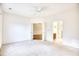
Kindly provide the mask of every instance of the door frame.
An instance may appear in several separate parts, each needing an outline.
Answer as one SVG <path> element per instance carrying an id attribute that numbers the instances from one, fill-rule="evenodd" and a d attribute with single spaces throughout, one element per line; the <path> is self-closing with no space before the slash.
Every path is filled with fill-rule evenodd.
<path id="1" fill-rule="evenodd" d="M 64 29 L 63 25 L 64 25 L 62 20 L 58 20 L 60 21 L 53 21 L 53 26 L 55 26 L 57 27 L 55 28 L 54 27 L 52 28 L 53 30 L 52 29 L 53 33 L 54 33 L 58 34 L 57 35 L 55 42 L 54 40 L 52 41 L 56 44 L 58 44 L 62 45 L 63 36 L 62 38 L 63 34 L 62 31 L 63 33 L 63 27 Z M 54 23 L 58 23 L 56 24 L 54 25 Z M 54 31 L 56 28 L 56 31 L 54 32 Z M 52 36 L 52 38 L 53 38 L 53 37 Z"/>
<path id="2" fill-rule="evenodd" d="M 31 35 L 33 41 L 33 24 L 34 24 L 37 23 L 35 24 L 41 23 L 42 25 L 42 41 L 44 41 L 45 36 L 44 32 L 45 34 L 45 26 L 43 22 L 32 22 L 32 37 Z"/>

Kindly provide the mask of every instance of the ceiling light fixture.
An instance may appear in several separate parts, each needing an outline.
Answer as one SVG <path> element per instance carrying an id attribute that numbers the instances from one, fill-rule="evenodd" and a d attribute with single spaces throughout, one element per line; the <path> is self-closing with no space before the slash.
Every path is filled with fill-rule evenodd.
<path id="1" fill-rule="evenodd" d="M 41 12 L 45 10 L 46 8 L 43 6 L 35 6 L 35 11 L 37 12 Z"/>

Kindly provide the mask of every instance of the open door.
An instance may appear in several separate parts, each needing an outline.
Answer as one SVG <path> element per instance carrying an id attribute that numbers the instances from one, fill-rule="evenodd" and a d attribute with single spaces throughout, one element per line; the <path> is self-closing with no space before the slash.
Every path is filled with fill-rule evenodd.
<path id="1" fill-rule="evenodd" d="M 43 34 L 43 28 L 42 23 L 33 23 L 33 40 L 42 40 L 43 36 L 42 32 Z"/>
<path id="2" fill-rule="evenodd" d="M 63 35 L 63 21 L 59 21 L 58 24 L 58 41 L 60 45 L 62 45 Z"/>
<path id="3" fill-rule="evenodd" d="M 53 43 L 55 46 L 56 42 L 56 41 L 58 37 L 57 38 L 58 34 L 58 22 L 56 21 L 54 22 L 53 23 Z"/>
<path id="4" fill-rule="evenodd" d="M 54 21 L 53 24 L 53 41 L 54 45 L 57 43 L 61 45 L 62 44 L 63 32 L 63 21 Z"/>

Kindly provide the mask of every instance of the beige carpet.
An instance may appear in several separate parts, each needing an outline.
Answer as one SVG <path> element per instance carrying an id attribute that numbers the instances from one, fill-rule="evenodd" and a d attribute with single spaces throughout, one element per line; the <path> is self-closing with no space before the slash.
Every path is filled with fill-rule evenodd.
<path id="1" fill-rule="evenodd" d="M 66 46 L 61 46 L 61 47 L 57 45 L 56 46 L 55 48 L 52 43 L 44 41 L 21 41 L 23 42 L 19 42 L 8 44 L 3 45 L 0 53 L 1 53 L 2 56 L 79 56 L 79 49 L 74 48 Z"/>

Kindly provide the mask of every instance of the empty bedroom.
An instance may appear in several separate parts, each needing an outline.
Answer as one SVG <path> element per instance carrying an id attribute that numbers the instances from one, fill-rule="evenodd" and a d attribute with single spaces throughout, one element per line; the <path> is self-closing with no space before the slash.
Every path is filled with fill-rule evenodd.
<path id="1" fill-rule="evenodd" d="M 0 3 L 0 56 L 79 56 L 79 4 L 77 3 Z"/>

